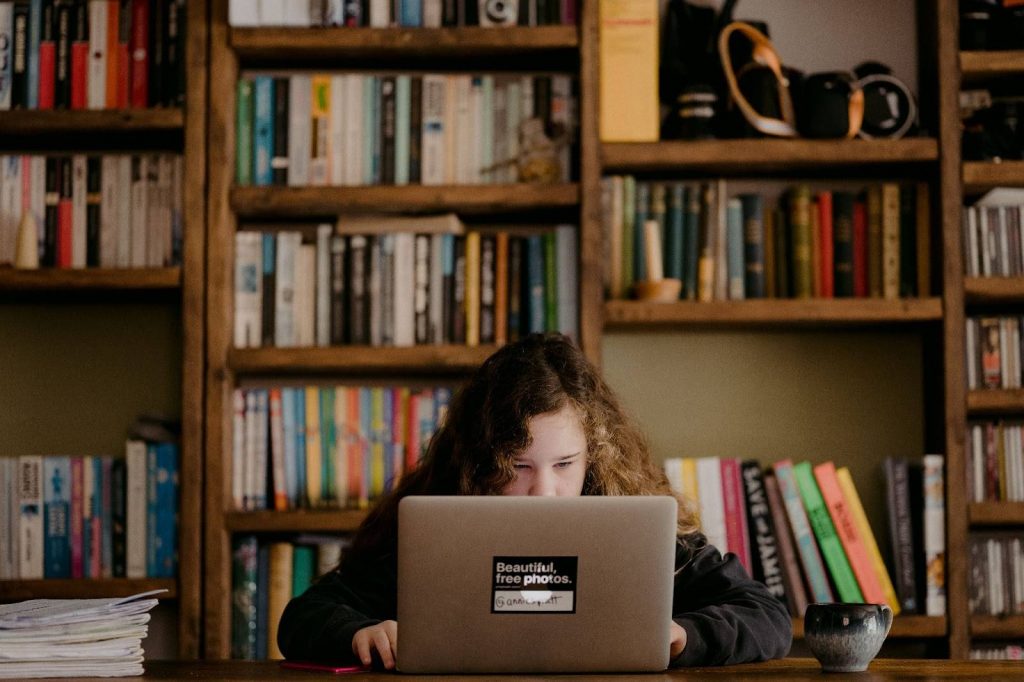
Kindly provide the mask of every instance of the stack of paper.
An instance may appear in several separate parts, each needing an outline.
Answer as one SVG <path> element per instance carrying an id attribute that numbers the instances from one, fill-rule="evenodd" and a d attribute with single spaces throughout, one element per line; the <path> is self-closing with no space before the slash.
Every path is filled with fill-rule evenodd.
<path id="1" fill-rule="evenodd" d="M 143 674 L 143 651 L 141 644 L 148 632 L 149 612 L 159 601 L 155 598 L 147 598 L 167 590 L 157 590 L 122 598 L 84 599 L 41 599 L 0 606 L 0 678 L 87 677 L 137 676 Z"/>

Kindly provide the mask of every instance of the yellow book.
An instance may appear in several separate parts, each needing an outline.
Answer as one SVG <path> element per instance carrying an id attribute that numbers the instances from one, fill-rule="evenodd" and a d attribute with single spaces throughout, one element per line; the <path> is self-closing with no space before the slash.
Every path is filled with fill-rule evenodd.
<path id="1" fill-rule="evenodd" d="M 315 508 L 322 503 L 321 435 L 319 400 L 319 388 L 315 386 L 306 386 L 305 391 L 305 405 L 306 421 L 305 425 L 306 441 L 306 485 L 309 505 Z"/>
<path id="2" fill-rule="evenodd" d="M 465 333 L 467 346 L 479 346 L 480 318 L 480 232 L 467 232 L 465 245 L 466 251 L 465 265 L 466 269 L 465 278 Z"/>
<path id="3" fill-rule="evenodd" d="M 285 658 L 277 645 L 278 625 L 282 615 L 292 595 L 293 569 L 293 544 L 286 542 L 271 543 L 268 550 L 269 556 L 268 560 L 269 568 L 267 595 L 267 630 L 268 658 L 278 660 Z"/>
<path id="4" fill-rule="evenodd" d="M 655 0 L 599 0 L 599 117 L 600 139 L 604 142 L 657 142 L 659 137 L 658 67 L 659 53 L 659 3 Z"/>
<path id="5" fill-rule="evenodd" d="M 900 605 L 888 572 L 880 553 L 873 533 L 871 529 L 858 494 L 849 471 L 845 466 L 836 470 L 837 480 L 854 522 L 861 537 L 875 572 L 878 577 L 885 596 L 885 600 L 896 616 L 900 613 Z"/>
<path id="6" fill-rule="evenodd" d="M 311 109 L 311 156 L 309 168 L 309 186 L 321 186 L 340 183 L 330 177 L 331 151 L 331 132 L 330 128 L 331 108 L 331 77 L 327 75 L 314 75 L 311 79 L 312 86 Z"/>
<path id="7" fill-rule="evenodd" d="M 338 506 L 344 508 L 347 504 L 350 496 L 349 485 L 349 430 L 348 417 L 349 411 L 348 402 L 349 392 L 346 387 L 335 387 L 334 405 L 335 445 L 334 451 L 335 463 L 334 469 L 335 479 L 335 489 Z"/>
<path id="8" fill-rule="evenodd" d="M 882 269 L 882 294 L 884 299 L 897 299 L 899 295 L 900 271 L 900 189 L 898 183 L 882 183 L 881 189 Z"/>
<path id="9" fill-rule="evenodd" d="M 698 517 L 697 520 L 699 525 L 699 492 L 696 469 L 696 460 L 693 458 L 682 458 L 682 488 L 684 496 L 688 498 L 693 505 L 694 510 Z"/>
<path id="10" fill-rule="evenodd" d="M 379 498 L 383 494 L 384 488 L 384 462 L 385 452 L 384 441 L 388 436 L 385 431 L 384 416 L 384 388 L 374 386 L 371 390 L 371 431 L 370 438 L 371 460 L 369 494 L 371 500 Z"/>

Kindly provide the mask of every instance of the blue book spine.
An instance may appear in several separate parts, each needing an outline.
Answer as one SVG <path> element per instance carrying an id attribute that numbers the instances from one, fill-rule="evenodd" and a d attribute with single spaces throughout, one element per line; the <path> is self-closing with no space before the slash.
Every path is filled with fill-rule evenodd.
<path id="1" fill-rule="evenodd" d="M 649 215 L 649 201 L 650 187 L 648 183 L 639 181 L 635 183 L 634 220 L 633 228 L 634 234 L 634 271 L 635 281 L 642 281 L 647 280 L 645 258 L 644 224 Z"/>
<path id="2" fill-rule="evenodd" d="M 256 186 L 264 186 L 273 184 L 272 160 L 274 149 L 274 81 L 272 77 L 266 76 L 258 76 L 254 78 L 253 151 L 254 166 L 253 181 Z"/>
<path id="3" fill-rule="evenodd" d="M 103 561 L 104 557 L 103 550 L 104 537 L 103 522 L 104 505 L 103 490 L 104 481 L 103 474 L 103 457 L 95 456 L 89 460 L 93 470 L 93 486 L 90 503 L 91 511 L 91 523 L 89 535 L 90 541 L 90 553 L 91 565 L 99 568 L 99 572 L 89 572 L 90 577 L 98 578 L 103 576 L 104 565 Z"/>
<path id="4" fill-rule="evenodd" d="M 67 578 L 71 576 L 69 534 L 70 492 L 71 482 L 70 461 L 68 457 L 43 457 L 44 494 L 44 578 Z"/>
<path id="5" fill-rule="evenodd" d="M 451 389 L 444 387 L 438 387 L 435 392 L 433 425 L 435 431 L 440 428 L 444 421 L 452 395 Z"/>
<path id="6" fill-rule="evenodd" d="M 684 198 L 684 186 L 680 183 L 675 183 L 668 188 L 668 201 L 666 221 L 666 241 L 664 253 L 664 275 L 668 278 L 683 279 L 684 248 L 684 216 L 683 212 Z"/>
<path id="7" fill-rule="evenodd" d="M 290 508 L 296 508 L 298 499 L 296 449 L 296 422 L 294 389 L 285 387 L 282 391 L 282 433 L 286 488 Z"/>
<path id="8" fill-rule="evenodd" d="M 389 493 L 395 472 L 394 465 L 394 446 L 392 437 L 394 420 L 394 406 L 390 389 L 383 389 L 383 432 L 381 436 L 384 455 L 383 477 L 384 491 Z"/>
<path id="9" fill-rule="evenodd" d="M 146 443 L 147 457 L 146 516 L 146 576 L 151 578 L 158 577 L 158 502 L 157 481 L 158 471 L 157 450 L 155 444 Z"/>
<path id="10" fill-rule="evenodd" d="M 742 213 L 744 241 L 745 273 L 746 298 L 763 298 L 765 294 L 764 247 L 763 198 L 757 194 L 743 194 L 739 196 L 742 205 Z"/>
<path id="11" fill-rule="evenodd" d="M 410 162 L 410 130 L 411 108 L 411 77 L 407 75 L 398 75 L 396 79 L 396 87 L 395 94 L 396 102 L 394 183 L 398 185 L 405 185 L 409 183 Z M 414 0 L 413 4 L 418 8 L 420 4 L 418 0 Z"/>
<path id="12" fill-rule="evenodd" d="M 337 498 L 336 471 L 336 442 L 334 416 L 335 393 L 333 387 L 319 387 L 320 415 L 321 475 L 321 500 L 333 505 Z"/>
<path id="13" fill-rule="evenodd" d="M 543 239 L 540 235 L 532 235 L 527 238 L 527 289 L 529 293 L 527 304 L 528 312 L 528 331 L 532 333 L 545 332 L 545 303 Z"/>
<path id="14" fill-rule="evenodd" d="M 295 452 L 297 496 L 296 501 L 297 506 L 305 508 L 309 506 L 306 483 L 305 430 L 305 390 L 300 387 L 294 389 L 295 425 Z"/>
<path id="15" fill-rule="evenodd" d="M 833 602 L 833 596 L 821 557 L 808 520 L 791 461 L 784 460 L 774 464 L 776 477 L 787 513 L 808 586 L 810 590 L 808 595 L 811 600 L 818 602 Z"/>
<path id="16" fill-rule="evenodd" d="M 422 0 L 400 0 L 400 25 L 403 27 L 422 27 Z"/>
<path id="17" fill-rule="evenodd" d="M 43 9 L 44 0 L 31 0 L 29 14 L 27 56 L 27 98 L 26 109 L 38 109 L 39 83 L 39 57 L 41 37 Z"/>
<path id="18" fill-rule="evenodd" d="M 102 474 L 101 501 L 102 554 L 101 564 L 103 577 L 113 577 L 113 520 L 112 516 L 113 510 L 113 459 L 109 456 L 103 456 L 100 465 Z"/>
<path id="19" fill-rule="evenodd" d="M 368 387 L 359 387 L 360 409 L 360 446 L 362 454 L 362 475 L 361 488 L 364 493 L 360 498 L 369 497 L 368 491 L 371 491 L 372 476 L 372 389 Z"/>
<path id="20" fill-rule="evenodd" d="M 376 184 L 374 158 L 375 138 L 379 138 L 379 130 L 378 119 L 375 114 L 374 104 L 379 94 L 377 83 L 378 79 L 369 75 L 362 75 L 363 95 L 362 99 L 363 111 L 363 126 L 362 130 L 363 146 L 363 185 L 371 185 Z"/>
<path id="21" fill-rule="evenodd" d="M 156 577 L 174 577 L 175 573 L 177 546 L 178 481 L 178 453 L 177 446 L 171 443 L 160 443 L 155 446 L 157 471 L 156 482 L 157 505 L 156 518 Z"/>
<path id="22" fill-rule="evenodd" d="M 740 300 L 745 298 L 745 291 L 744 287 L 745 275 L 744 246 L 743 217 L 742 204 L 738 198 L 728 199 L 726 216 L 727 240 L 727 263 L 728 295 L 730 300 Z"/>

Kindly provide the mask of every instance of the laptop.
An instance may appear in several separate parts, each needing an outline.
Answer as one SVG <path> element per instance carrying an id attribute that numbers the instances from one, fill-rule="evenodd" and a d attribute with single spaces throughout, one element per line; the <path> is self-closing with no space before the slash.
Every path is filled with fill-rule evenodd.
<path id="1" fill-rule="evenodd" d="M 510 673 L 631 672 L 664 670 L 668 665 L 677 511 L 675 499 L 661 496 L 508 497 L 502 496 L 409 496 L 400 501 L 399 511 L 397 620 L 399 624 L 398 671 L 412 673 Z"/>

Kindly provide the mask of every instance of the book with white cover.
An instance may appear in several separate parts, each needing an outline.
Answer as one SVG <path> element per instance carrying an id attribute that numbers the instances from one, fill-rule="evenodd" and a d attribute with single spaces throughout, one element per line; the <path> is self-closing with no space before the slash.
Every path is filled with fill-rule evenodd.
<path id="1" fill-rule="evenodd" d="M 262 291 L 261 261 L 262 257 L 262 235 L 258 232 L 247 231 L 235 233 L 235 242 L 234 323 L 234 348 L 258 347 L 261 345 Z"/>
<path id="2" fill-rule="evenodd" d="M 19 517 L 19 578 L 24 579 L 42 579 L 44 575 L 43 544 L 43 515 L 42 457 L 37 455 L 19 456 L 17 465 L 18 497 L 20 502 Z"/>

